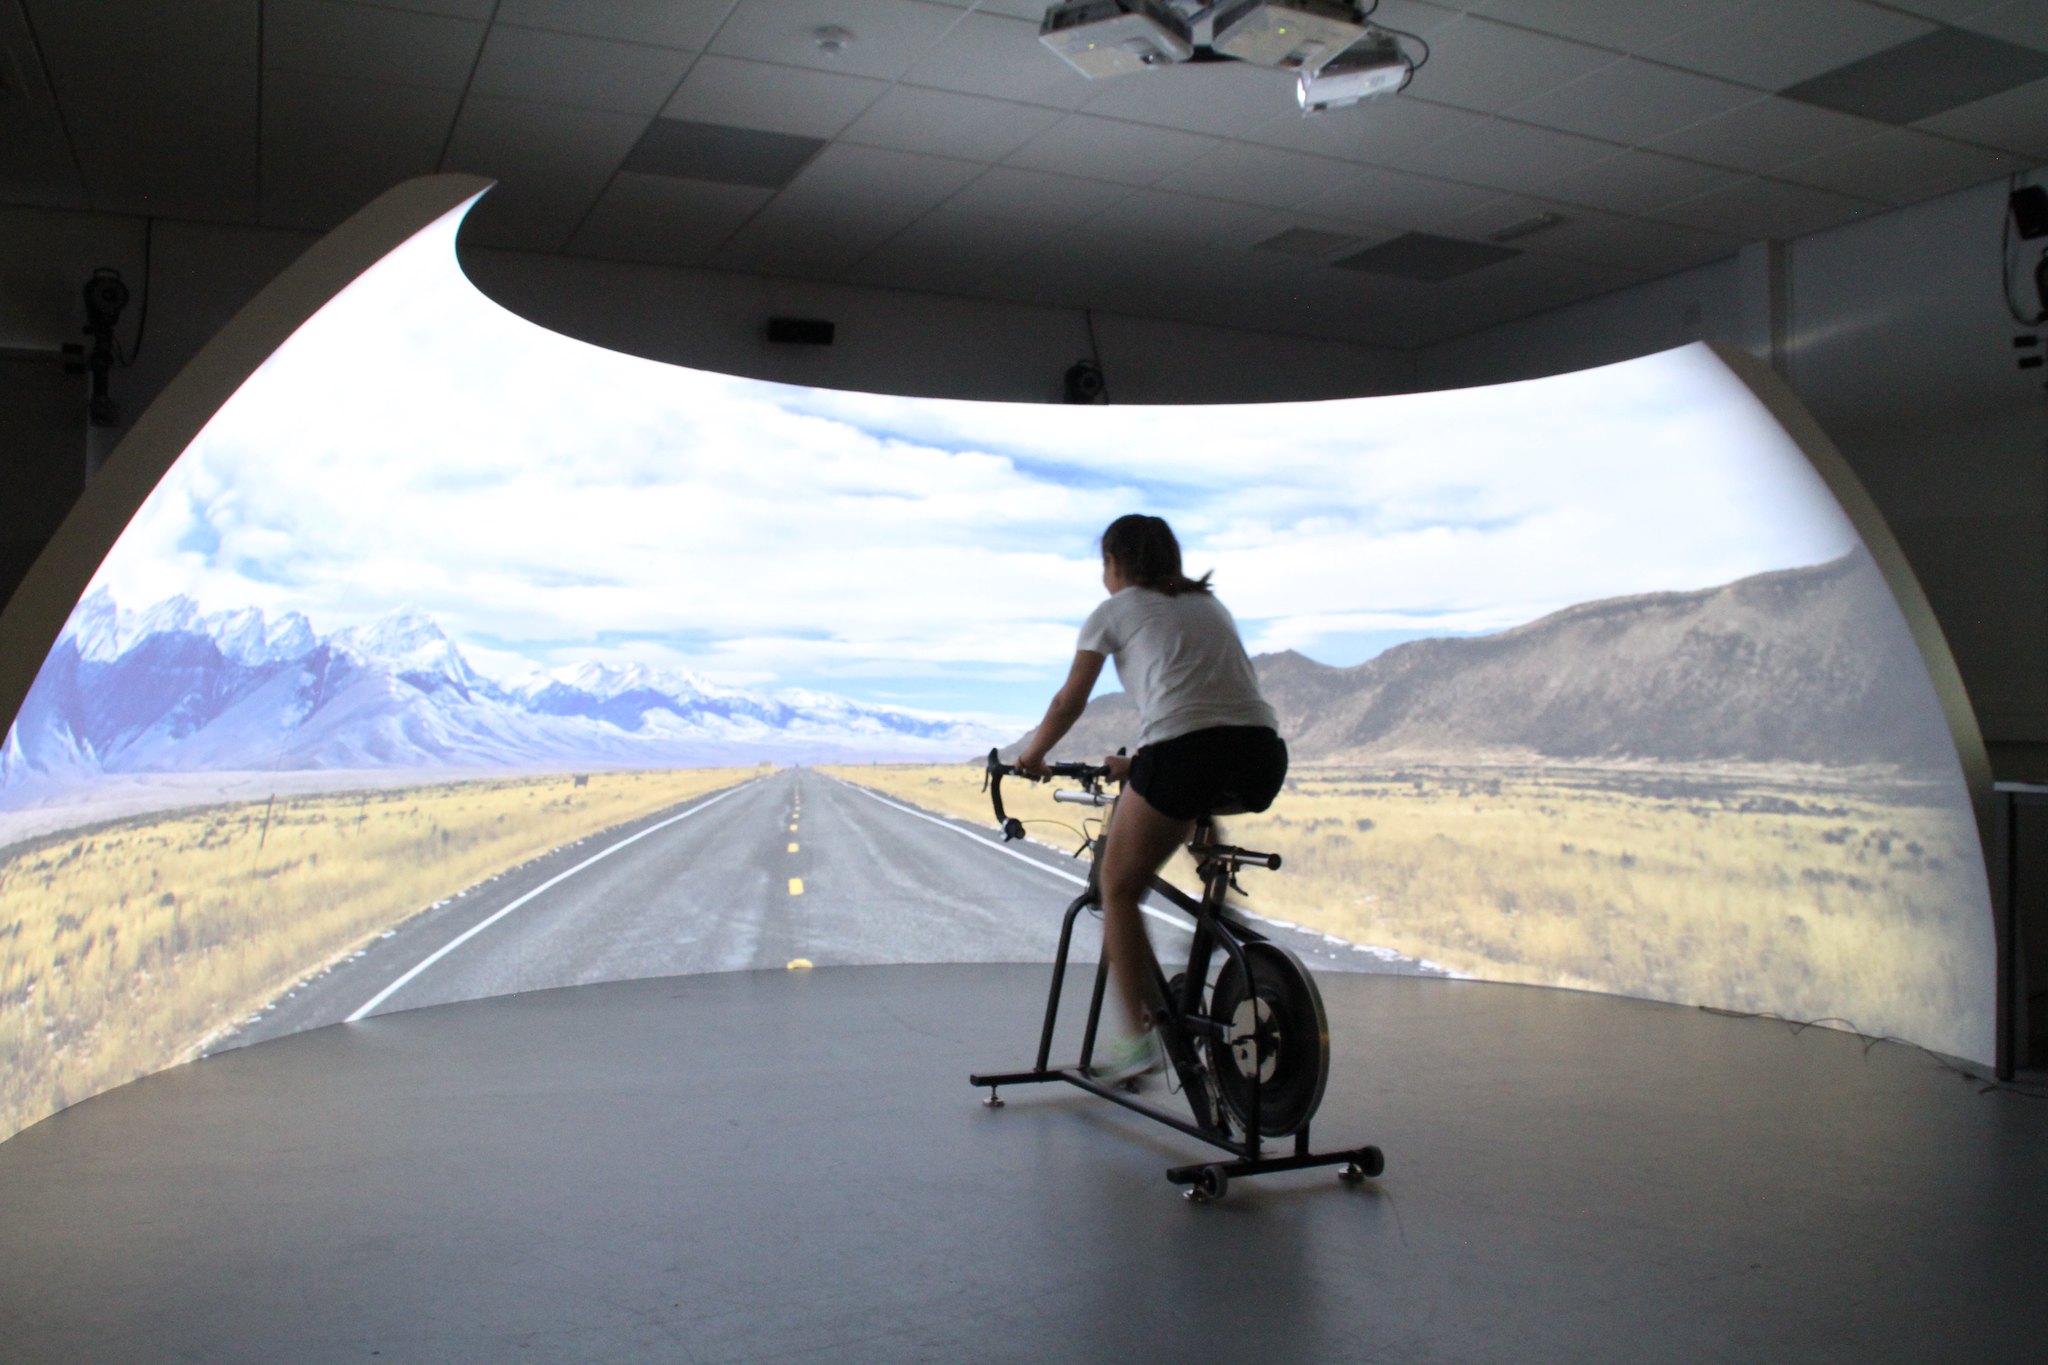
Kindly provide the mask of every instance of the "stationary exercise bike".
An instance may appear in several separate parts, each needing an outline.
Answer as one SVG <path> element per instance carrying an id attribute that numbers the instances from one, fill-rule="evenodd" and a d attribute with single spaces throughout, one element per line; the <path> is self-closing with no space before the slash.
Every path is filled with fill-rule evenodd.
<path id="1" fill-rule="evenodd" d="M 1281 857 L 1215 842 L 1214 816 L 1238 811 L 1223 807 L 1198 817 L 1188 846 L 1205 889 L 1198 900 L 1155 875 L 1150 892 L 1194 919 L 1186 968 L 1169 980 L 1160 971 L 1155 997 L 1168 1003 L 1154 1023 L 1192 1120 L 1143 1101 L 1132 1082 L 1108 1083 L 1089 1074 L 1108 975 L 1107 956 L 1098 966 L 1077 1063 L 1059 1068 L 1048 1064 L 1074 925 L 1081 910 L 1100 907 L 1099 858 L 1104 839 L 1100 829 L 1082 834 L 1091 865 L 1086 887 L 1067 908 L 1058 944 L 1035 1067 L 1031 1071 L 972 1074 L 969 1083 L 990 1089 L 984 1103 L 1000 1109 L 999 1086 L 1064 1081 L 1230 1152 L 1236 1160 L 1175 1166 L 1165 1173 L 1195 1203 L 1223 1198 L 1231 1177 L 1338 1164 L 1340 1178 L 1352 1183 L 1382 1174 L 1384 1157 L 1375 1145 L 1324 1154 L 1310 1151 L 1309 1124 L 1323 1097 L 1330 1061 L 1327 1019 L 1313 977 L 1294 954 L 1267 939 L 1224 905 L 1239 870 L 1249 867 L 1280 868 Z M 1107 766 L 1060 762 L 1047 768 L 1054 777 L 1078 782 L 1081 789 L 1054 791 L 1056 802 L 1111 807 Z M 984 783 L 1006 842 L 1024 837 L 1023 823 L 1004 811 L 1001 780 L 1022 773 L 990 750 Z M 1265 1155 L 1264 1139 L 1294 1137 L 1292 1155 Z"/>

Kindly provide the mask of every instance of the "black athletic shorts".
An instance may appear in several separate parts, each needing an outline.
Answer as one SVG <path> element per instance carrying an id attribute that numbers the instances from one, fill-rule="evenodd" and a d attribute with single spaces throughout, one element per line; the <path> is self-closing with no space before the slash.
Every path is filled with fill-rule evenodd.
<path id="1" fill-rule="evenodd" d="M 1250 812 L 1266 811 L 1281 788 L 1289 765 L 1286 745 L 1273 729 L 1255 726 L 1227 726 L 1204 729 L 1145 746 L 1132 759 L 1129 782 L 1157 811 L 1177 819 L 1189 819 L 1223 808 L 1241 807 Z"/>

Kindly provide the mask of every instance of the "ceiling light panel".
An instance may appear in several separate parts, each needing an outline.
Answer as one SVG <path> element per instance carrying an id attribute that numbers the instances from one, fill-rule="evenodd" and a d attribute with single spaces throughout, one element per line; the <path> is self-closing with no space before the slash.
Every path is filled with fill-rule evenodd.
<path id="1" fill-rule="evenodd" d="M 264 7 L 263 62 L 267 68 L 461 91 L 467 84 L 484 40 L 486 25 L 476 21 L 326 0 L 268 0 Z"/>
<path id="2" fill-rule="evenodd" d="M 804 137 L 829 139 L 837 135 L 890 88 L 886 82 L 847 74 L 743 60 L 707 54 L 697 59 L 662 112 L 663 118 L 750 128 Z"/>
<path id="3" fill-rule="evenodd" d="M 497 0 L 496 19 L 500 22 L 623 41 L 700 51 L 709 41 L 726 15 L 725 4 L 679 3 L 675 0 Z"/>
<path id="4" fill-rule="evenodd" d="M 1714 18 L 1643 50 L 1643 56 L 1773 92 L 1931 32 L 1933 23 L 1861 0 L 1801 0 L 1794 5 L 1781 0 L 1747 0 L 1726 5 Z"/>
<path id="5" fill-rule="evenodd" d="M 479 93 L 651 116 L 662 109 L 693 60 L 691 54 L 678 50 L 499 24 L 491 27 L 470 86 Z"/>
<path id="6" fill-rule="evenodd" d="M 1942 29 L 1786 89 L 1788 98 L 1887 123 L 1908 124 L 2048 76 L 2048 53 L 1955 29 Z"/>

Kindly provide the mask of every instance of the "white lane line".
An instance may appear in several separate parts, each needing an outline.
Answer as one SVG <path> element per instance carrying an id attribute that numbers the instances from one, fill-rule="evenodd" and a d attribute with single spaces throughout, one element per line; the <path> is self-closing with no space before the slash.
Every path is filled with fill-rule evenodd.
<path id="1" fill-rule="evenodd" d="M 931 823 L 975 842 L 990 850 L 1013 857 L 1041 871 L 1086 888 L 1087 878 L 1047 865 L 1029 855 L 963 828 L 949 821 L 886 798 L 868 789 L 842 779 L 834 779 L 856 792 L 893 809 Z M 1140 908 L 1144 915 L 1183 931 L 1189 928 L 1184 916 L 1172 915 L 1142 904 Z"/>
<path id="2" fill-rule="evenodd" d="M 348 1016 L 344 1022 L 356 1022 L 363 1018 L 416 977 L 462 944 L 541 894 L 614 853 L 637 841 L 691 816 L 761 780 L 757 778 L 717 794 L 689 809 L 618 841 L 516 899 L 441 947 L 394 981 L 365 1004 Z"/>

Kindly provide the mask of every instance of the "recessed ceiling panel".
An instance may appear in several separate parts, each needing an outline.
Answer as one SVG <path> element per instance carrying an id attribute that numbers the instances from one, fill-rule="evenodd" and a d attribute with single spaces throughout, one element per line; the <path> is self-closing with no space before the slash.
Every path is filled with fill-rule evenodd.
<path id="1" fill-rule="evenodd" d="M 890 87 L 884 81 L 846 74 L 744 60 L 708 54 L 698 58 L 662 112 L 664 118 L 750 128 L 813 138 L 833 138 Z"/>
<path id="2" fill-rule="evenodd" d="M 1511 259 L 1523 253 L 1513 248 L 1422 233 L 1412 232 L 1333 262 L 1338 268 L 1433 283 L 1449 280 Z"/>
<path id="3" fill-rule="evenodd" d="M 826 144 L 826 140 L 753 129 L 662 118 L 653 120 L 630 151 L 621 169 L 639 173 L 776 189 L 787 185 Z"/>
<path id="4" fill-rule="evenodd" d="M 1961 30 L 1942 29 L 1786 89 L 1789 98 L 1892 124 L 1908 124 L 2048 76 L 2048 53 Z"/>
<path id="5" fill-rule="evenodd" d="M 1730 0 L 1715 17 L 1643 50 L 1645 56 L 1765 90 L 1779 90 L 1933 31 L 1934 24 L 1864 0 Z"/>

